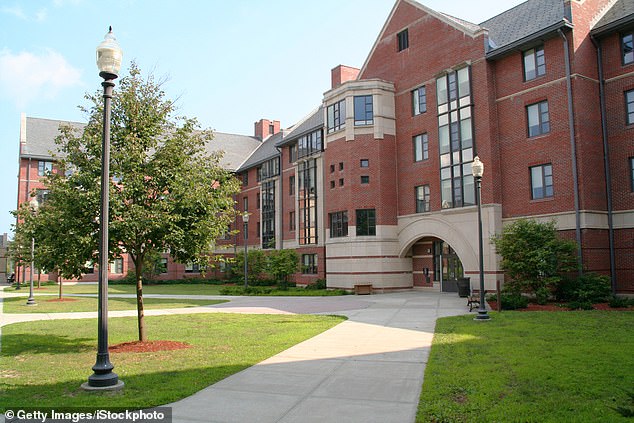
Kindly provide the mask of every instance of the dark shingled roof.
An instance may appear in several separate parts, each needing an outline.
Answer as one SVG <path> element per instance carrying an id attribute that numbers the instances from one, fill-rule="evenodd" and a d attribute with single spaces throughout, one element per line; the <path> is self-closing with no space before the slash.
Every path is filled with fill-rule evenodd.
<path id="1" fill-rule="evenodd" d="M 28 157 L 46 159 L 52 158 L 51 152 L 57 152 L 57 146 L 54 139 L 60 134 L 59 129 L 60 125 L 70 125 L 79 131 L 83 131 L 85 124 L 82 123 L 56 120 L 28 117 L 26 117 L 26 143 L 22 145 L 20 154 L 24 157 Z"/>
<path id="2" fill-rule="evenodd" d="M 280 154 L 275 145 L 283 139 L 283 130 L 265 139 L 261 144 L 244 162 L 239 168 L 238 171 L 242 171 L 251 168 L 279 155 Z"/>
<path id="3" fill-rule="evenodd" d="M 630 25 L 634 23 L 634 0 L 617 0 L 597 23 L 596 23 L 591 32 L 594 35 L 598 36 L 618 30 L 625 26 Z"/>
<path id="4" fill-rule="evenodd" d="M 276 145 L 281 146 L 296 140 L 300 137 L 317 129 L 323 127 L 324 121 L 323 105 L 320 105 L 319 107 L 305 117 L 304 120 L 295 125 L 289 133 L 285 135 L 283 139 Z"/>
<path id="5" fill-rule="evenodd" d="M 55 139 L 59 134 L 59 128 L 61 124 L 69 124 L 77 129 L 78 131 L 82 131 L 85 126 L 83 123 L 28 117 L 26 119 L 26 143 L 22 144 L 21 157 L 31 157 L 35 158 L 48 159 L 52 158 L 51 152 L 57 151 L 57 147 L 55 143 Z M 219 151 L 225 152 L 220 162 L 224 168 L 233 171 L 237 170 L 247 157 L 261 145 L 261 141 L 255 137 L 240 135 L 214 132 L 214 137 L 212 141 L 207 144 L 207 151 L 211 153 Z"/>
<path id="6" fill-rule="evenodd" d="M 554 31 L 559 28 L 570 24 L 570 18 L 569 13 L 564 6 L 564 0 L 529 0 L 479 24 L 489 31 L 489 49 L 487 57 L 503 54 L 521 45 L 538 37 Z"/>

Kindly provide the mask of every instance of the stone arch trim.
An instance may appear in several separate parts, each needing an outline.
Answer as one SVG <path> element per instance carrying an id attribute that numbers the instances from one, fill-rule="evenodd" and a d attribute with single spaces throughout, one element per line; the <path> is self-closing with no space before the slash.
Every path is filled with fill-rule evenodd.
<path id="1" fill-rule="evenodd" d="M 472 237 L 470 233 L 468 234 L 459 229 L 456 224 L 437 217 L 421 217 L 410 221 L 403 226 L 399 232 L 399 257 L 405 257 L 405 255 L 418 240 L 427 237 L 433 237 L 438 238 L 448 243 L 455 250 L 465 269 L 478 269 L 477 242 L 477 228 L 475 228 L 476 233 L 476 237 Z"/>

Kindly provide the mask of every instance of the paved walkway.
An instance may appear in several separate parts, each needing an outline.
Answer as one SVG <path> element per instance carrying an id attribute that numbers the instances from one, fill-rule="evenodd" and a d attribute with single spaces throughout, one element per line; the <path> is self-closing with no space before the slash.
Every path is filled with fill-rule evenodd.
<path id="1" fill-rule="evenodd" d="M 466 302 L 454 293 L 439 293 L 415 290 L 407 292 L 362 296 L 323 297 L 232 297 L 230 302 L 207 307 L 163 310 L 146 310 L 147 315 L 156 314 L 208 312 L 338 314 L 348 316 L 348 320 L 329 330 L 243 371 L 229 377 L 185 399 L 168 405 L 173 408 L 173 423 L 203 422 L 210 423 L 252 422 L 271 423 L 340 423 L 391 423 L 414 422 L 425 369 L 437 317 L 467 313 Z M 95 313 L 41 314 L 23 315 L 38 319 L 95 317 Z M 0 314 L 0 326 L 17 321 L 16 317 Z M 113 312 L 109 316 L 135 315 L 136 311 Z"/>

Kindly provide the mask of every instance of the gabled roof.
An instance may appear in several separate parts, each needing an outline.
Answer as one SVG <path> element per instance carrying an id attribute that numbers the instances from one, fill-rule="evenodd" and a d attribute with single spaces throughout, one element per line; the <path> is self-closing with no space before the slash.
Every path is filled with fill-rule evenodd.
<path id="1" fill-rule="evenodd" d="M 69 124 L 81 132 L 86 125 L 83 123 L 30 117 L 26 117 L 25 128 L 25 133 L 21 134 L 21 157 L 52 160 L 51 152 L 57 152 L 55 138 L 60 135 L 59 128 L 61 124 Z M 207 144 L 206 148 L 209 153 L 223 151 L 224 155 L 220 162 L 221 166 L 228 170 L 234 171 L 239 168 L 245 159 L 262 144 L 259 138 L 248 136 L 215 132 L 213 140 Z"/>
<path id="2" fill-rule="evenodd" d="M 624 28 L 628 26 L 634 25 L 634 0 L 617 0 L 606 12 L 600 20 L 596 23 L 591 31 L 592 36 L 601 36 Z"/>
<path id="3" fill-rule="evenodd" d="M 298 139 L 299 137 L 323 127 L 324 123 L 324 118 L 323 105 L 320 105 L 319 107 L 308 114 L 304 119 L 294 126 L 290 132 L 284 136 L 284 138 L 278 142 L 277 146 L 285 145 Z"/>
<path id="4" fill-rule="evenodd" d="M 558 29 L 572 26 L 570 12 L 564 5 L 564 0 L 529 0 L 481 23 L 480 26 L 488 30 L 489 46 L 487 53 L 487 58 L 493 58 L 504 54 L 534 40 L 554 32 Z"/>
<path id="5" fill-rule="evenodd" d="M 59 130 L 60 125 L 70 125 L 77 130 L 81 132 L 85 126 L 83 123 L 57 120 L 30 117 L 26 117 L 25 128 L 25 133 L 21 133 L 21 144 L 20 155 L 21 157 L 41 159 L 52 159 L 52 152 L 58 152 L 55 142 L 55 138 L 61 134 Z"/>
<path id="6" fill-rule="evenodd" d="M 280 152 L 277 150 L 276 145 L 284 136 L 284 132 L 281 131 L 266 138 L 260 145 L 239 167 L 236 171 L 242 171 L 251 168 L 280 155 Z"/>

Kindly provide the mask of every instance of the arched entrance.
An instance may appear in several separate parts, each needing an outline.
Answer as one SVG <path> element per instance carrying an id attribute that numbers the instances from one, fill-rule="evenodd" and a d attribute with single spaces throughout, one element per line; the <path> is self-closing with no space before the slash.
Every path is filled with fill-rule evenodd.
<path id="1" fill-rule="evenodd" d="M 437 239 L 434 243 L 434 283 L 439 282 L 441 292 L 458 292 L 457 280 L 464 277 L 464 267 L 457 253 L 448 243 Z"/>

